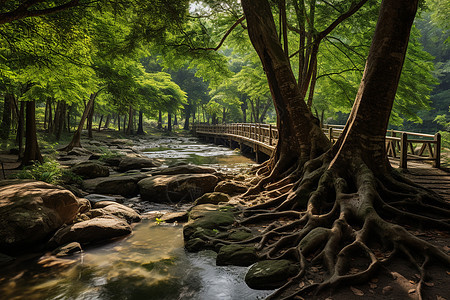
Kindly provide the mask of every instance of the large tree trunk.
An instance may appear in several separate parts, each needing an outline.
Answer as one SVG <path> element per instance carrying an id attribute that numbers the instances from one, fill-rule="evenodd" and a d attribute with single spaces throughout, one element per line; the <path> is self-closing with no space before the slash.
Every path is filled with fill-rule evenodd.
<path id="1" fill-rule="evenodd" d="M 162 112 L 163 111 L 159 110 L 159 115 L 157 129 L 162 129 Z"/>
<path id="2" fill-rule="evenodd" d="M 307 107 L 291 68 L 289 60 L 280 43 L 277 34 L 274 21 L 269 3 L 265 0 L 242 0 L 242 5 L 247 20 L 249 36 L 254 47 L 260 58 L 267 77 L 277 115 L 278 139 L 276 150 L 268 164 L 268 171 L 272 173 L 271 177 L 278 178 L 286 171 L 292 168 L 300 167 L 307 161 L 320 155 L 330 148 L 331 144 L 323 133 L 318 122 Z"/>
<path id="3" fill-rule="evenodd" d="M 87 122 L 88 138 L 91 139 L 93 138 L 93 129 L 92 131 L 93 124 L 94 110 L 95 104 L 94 102 L 90 108 L 90 110 L 88 116 Z"/>
<path id="4" fill-rule="evenodd" d="M 167 128 L 168 132 L 172 132 L 172 114 L 170 113 L 168 113 L 168 119 L 167 124 L 168 124 Z"/>
<path id="5" fill-rule="evenodd" d="M 26 139 L 24 155 L 22 161 L 22 165 L 27 165 L 34 161 L 38 161 L 42 163 L 43 162 L 43 158 L 40 152 L 37 137 L 36 131 L 35 108 L 35 101 L 26 101 Z"/>
<path id="6" fill-rule="evenodd" d="M 3 115 L 0 130 L 0 139 L 5 140 L 7 140 L 9 136 L 11 127 L 11 119 L 13 103 L 14 99 L 14 95 L 9 93 L 6 93 L 4 97 L 4 102 Z"/>
<path id="7" fill-rule="evenodd" d="M 128 125 L 126 130 L 126 134 L 129 135 L 134 134 L 134 111 L 132 107 L 130 105 L 129 109 L 128 120 Z"/>
<path id="8" fill-rule="evenodd" d="M 84 125 L 85 122 L 94 104 L 95 99 L 97 96 L 99 92 L 95 92 L 90 95 L 90 98 L 86 106 L 80 121 L 77 129 L 74 134 L 70 143 L 65 147 L 59 150 L 62 151 L 69 151 L 73 149 L 75 147 L 82 147 L 81 142 L 81 136 Z"/>

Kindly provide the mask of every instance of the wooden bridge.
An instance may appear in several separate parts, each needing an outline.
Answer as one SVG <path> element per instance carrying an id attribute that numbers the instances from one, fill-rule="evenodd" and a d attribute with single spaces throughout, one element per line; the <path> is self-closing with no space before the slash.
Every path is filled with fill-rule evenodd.
<path id="1" fill-rule="evenodd" d="M 276 126 L 268 124 L 250 123 L 235 123 L 233 124 L 221 124 L 217 125 L 199 124 L 194 125 L 194 133 L 198 136 L 207 139 L 213 139 L 214 143 L 221 142 L 233 148 L 238 148 L 249 147 L 256 155 L 256 161 L 261 162 L 261 156 L 270 156 L 274 150 L 278 139 L 278 131 Z M 438 132 L 434 135 L 393 130 L 389 130 L 386 139 L 386 148 L 388 156 L 399 161 L 399 166 L 406 169 L 409 161 L 430 162 L 434 168 L 440 168 L 441 144 L 441 137 Z M 331 125 L 325 124 L 322 129 L 329 139 L 334 143 L 339 137 L 343 131 L 344 125 Z"/>

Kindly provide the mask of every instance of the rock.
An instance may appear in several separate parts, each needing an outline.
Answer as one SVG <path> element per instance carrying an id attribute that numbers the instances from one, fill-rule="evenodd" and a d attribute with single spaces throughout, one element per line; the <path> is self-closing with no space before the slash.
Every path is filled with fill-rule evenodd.
<path id="1" fill-rule="evenodd" d="M 110 141 L 109 140 L 109 144 L 114 145 L 132 145 L 135 143 L 132 140 L 128 139 L 114 139 Z"/>
<path id="2" fill-rule="evenodd" d="M 79 210 L 79 203 L 77 199 L 71 192 L 60 187 L 42 182 L 30 180 L 5 180 L 0 182 L 0 227 L 0 249 L 7 251 L 30 246 L 35 246 L 40 243 L 47 241 L 49 235 L 53 233 L 64 224 L 68 224 L 73 221 Z"/>
<path id="3" fill-rule="evenodd" d="M 222 202 L 226 203 L 227 202 L 230 200 L 228 195 L 225 194 L 220 192 L 214 192 L 212 193 L 207 193 L 200 197 L 195 200 L 194 205 L 207 204 L 214 204 L 216 205 Z"/>
<path id="4" fill-rule="evenodd" d="M 148 176 L 144 174 L 139 174 L 137 175 L 122 175 L 105 177 L 101 177 L 93 179 L 88 179 L 83 181 L 83 189 L 91 193 L 105 194 L 109 194 L 125 196 L 133 196 L 138 194 L 138 187 L 137 182 Z"/>
<path id="5" fill-rule="evenodd" d="M 176 212 L 164 214 L 160 219 L 162 221 L 167 223 L 182 222 L 187 222 L 188 220 L 188 212 L 184 211 L 186 212 Z"/>
<path id="6" fill-rule="evenodd" d="M 194 165 L 184 164 L 167 168 L 153 172 L 153 175 L 169 175 L 188 174 L 212 174 L 217 172 L 215 169 L 208 167 Z"/>
<path id="7" fill-rule="evenodd" d="M 4 254 L 0 253 L 0 266 L 2 266 L 10 263 L 14 261 L 16 259 L 12 257 Z"/>
<path id="8" fill-rule="evenodd" d="M 241 182 L 231 181 L 223 181 L 218 184 L 217 185 L 214 190 L 216 192 L 220 192 L 233 196 L 239 194 L 241 194 L 247 191 L 247 187 L 242 184 Z"/>
<path id="9" fill-rule="evenodd" d="M 207 204 L 194 206 L 189 213 L 189 222 L 184 225 L 183 232 L 184 238 L 186 242 L 197 232 L 203 230 L 219 230 L 227 227 L 232 225 L 235 221 L 234 217 L 233 212 L 226 208 L 215 205 Z"/>
<path id="10" fill-rule="evenodd" d="M 243 241 L 248 239 L 252 237 L 252 234 L 249 232 L 244 231 L 240 230 L 237 230 L 229 234 L 228 239 L 235 241 Z"/>
<path id="11" fill-rule="evenodd" d="M 72 156 L 89 156 L 93 153 L 92 152 L 86 149 L 78 147 L 74 147 L 72 150 L 67 153 L 67 155 Z"/>
<path id="12" fill-rule="evenodd" d="M 102 204 L 86 213 L 87 216 L 91 218 L 107 216 L 114 216 L 118 218 L 126 221 L 131 224 L 132 223 L 141 221 L 141 216 L 133 209 L 118 203 L 108 202 L 104 207 Z M 102 203 L 104 202 L 100 202 L 95 205 Z"/>
<path id="13" fill-rule="evenodd" d="M 250 288 L 255 289 L 262 290 L 275 289 L 280 287 L 287 282 L 288 278 L 295 276 L 298 270 L 298 266 L 291 261 L 287 260 L 264 260 L 256 263 L 250 268 L 245 277 L 245 281 Z"/>
<path id="14" fill-rule="evenodd" d="M 185 243 L 185 249 L 189 252 L 196 252 L 209 249 L 207 242 L 199 238 L 193 238 Z"/>
<path id="15" fill-rule="evenodd" d="M 249 266 L 255 263 L 258 259 L 257 255 L 256 250 L 253 246 L 246 246 L 242 245 L 230 244 L 231 245 L 226 245 L 220 248 L 216 260 L 216 264 L 219 266 L 231 265 L 240 266 Z"/>
<path id="16" fill-rule="evenodd" d="M 52 250 L 52 255 L 56 256 L 57 257 L 63 257 L 68 256 L 74 253 L 83 251 L 82 250 L 81 245 L 77 242 L 73 242 L 60 247 L 59 247 L 53 251 Z"/>
<path id="17" fill-rule="evenodd" d="M 123 156 L 119 155 L 120 156 L 116 156 L 107 158 L 102 158 L 101 161 L 107 165 L 110 166 L 115 167 L 119 166 L 119 165 L 122 160 Z"/>
<path id="18" fill-rule="evenodd" d="M 70 170 L 74 173 L 86 179 L 90 179 L 100 177 L 108 177 L 110 172 L 108 167 L 100 164 L 96 162 L 88 161 L 84 162 L 78 163 L 73 166 L 72 166 Z"/>
<path id="19" fill-rule="evenodd" d="M 72 242 L 78 242 L 82 245 L 106 240 L 130 234 L 133 231 L 128 223 L 115 217 L 108 217 L 100 217 L 66 226 L 56 232 L 49 242 L 50 247 L 66 244 Z"/>
<path id="20" fill-rule="evenodd" d="M 88 195 L 88 193 L 83 191 L 80 189 L 68 183 L 64 183 L 66 184 L 61 184 L 60 186 L 68 190 L 73 193 L 76 197 L 82 198 Z"/>
<path id="21" fill-rule="evenodd" d="M 119 196 L 120 198 L 112 196 L 103 195 L 97 194 L 90 194 L 84 197 L 87 199 L 95 206 L 96 203 L 101 202 L 108 202 L 123 203 L 124 199 L 123 198 Z"/>
<path id="22" fill-rule="evenodd" d="M 213 191 L 217 183 L 218 179 L 214 175 L 208 174 L 180 174 L 178 175 L 163 175 L 153 176 L 142 180 L 138 183 L 141 196 L 143 200 L 154 202 L 170 202 L 191 201 L 201 196 L 205 193 Z"/>
<path id="23" fill-rule="evenodd" d="M 124 156 L 118 165 L 119 171 L 124 172 L 130 170 L 135 170 L 135 169 L 139 170 L 143 168 L 153 167 L 157 167 L 161 166 L 161 163 L 157 160 L 145 157 L 140 157 Z"/>
<path id="24" fill-rule="evenodd" d="M 79 207 L 79 213 L 81 214 L 86 212 L 90 210 L 92 206 L 89 200 L 85 198 L 80 198 L 78 199 Z"/>

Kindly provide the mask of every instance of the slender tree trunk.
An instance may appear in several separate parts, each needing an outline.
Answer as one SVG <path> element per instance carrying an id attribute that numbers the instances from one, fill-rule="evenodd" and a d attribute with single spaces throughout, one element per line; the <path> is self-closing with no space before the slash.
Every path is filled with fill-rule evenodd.
<path id="1" fill-rule="evenodd" d="M 126 132 L 127 135 L 131 135 L 134 134 L 134 111 L 132 107 L 130 105 L 129 109 L 128 120 L 128 124 Z"/>
<path id="2" fill-rule="evenodd" d="M 67 110 L 67 132 L 70 133 L 71 131 L 71 114 L 73 107 L 73 105 L 70 105 Z"/>
<path id="3" fill-rule="evenodd" d="M 83 114 L 81 118 L 77 129 L 74 134 L 70 143 L 65 147 L 59 150 L 62 151 L 69 151 L 73 149 L 75 147 L 82 147 L 81 142 L 81 136 L 84 125 L 85 122 L 90 112 L 96 98 L 99 92 L 95 92 L 90 95 L 90 98 L 88 102 L 85 107 Z"/>
<path id="4" fill-rule="evenodd" d="M 102 131 L 101 130 L 101 127 L 103 119 L 103 115 L 101 115 L 98 128 L 98 132 Z"/>
<path id="5" fill-rule="evenodd" d="M 106 118 L 105 124 L 104 127 L 106 129 L 108 129 L 110 124 L 111 119 L 111 115 L 109 113 Z"/>
<path id="6" fill-rule="evenodd" d="M 20 101 L 20 107 L 18 115 L 18 122 L 16 138 L 16 144 L 18 145 L 19 151 L 19 158 L 20 160 L 23 156 L 23 147 L 24 129 L 24 125 L 25 117 L 24 119 L 25 107 L 25 103 L 22 101 Z"/>
<path id="7" fill-rule="evenodd" d="M 52 102 L 53 102 L 51 98 L 49 98 L 47 99 L 48 103 L 48 128 L 47 132 L 50 134 L 52 134 L 54 129 L 53 117 L 53 113 Z"/>
<path id="8" fill-rule="evenodd" d="M 14 99 L 14 95 L 9 93 L 6 93 L 4 97 L 4 106 L 2 119 L 0 131 L 0 139 L 5 140 L 7 140 L 9 136 L 11 128 L 11 123 L 12 107 Z"/>
<path id="9" fill-rule="evenodd" d="M 176 113 L 175 111 L 174 116 L 173 126 L 177 126 L 178 125 L 177 112 Z"/>
<path id="10" fill-rule="evenodd" d="M 167 128 L 169 132 L 172 132 L 172 114 L 170 113 L 168 113 L 168 119 L 167 124 L 168 122 L 168 126 Z"/>
<path id="11" fill-rule="evenodd" d="M 189 130 L 189 125 L 191 110 L 191 105 L 186 105 L 184 110 L 185 114 L 185 120 L 183 129 L 185 130 Z"/>
<path id="12" fill-rule="evenodd" d="M 22 165 L 27 165 L 34 161 L 38 161 L 42 163 L 43 162 L 43 158 L 40 152 L 37 137 L 36 131 L 35 108 L 35 101 L 26 101 L 26 139 L 24 155 L 22 161 Z"/>
<path id="13" fill-rule="evenodd" d="M 159 110 L 159 115 L 157 129 L 162 129 L 162 112 L 163 111 Z"/>
<path id="14" fill-rule="evenodd" d="M 94 111 L 95 104 L 94 102 L 90 108 L 90 110 L 88 116 L 87 124 L 88 136 L 89 139 L 92 139 L 93 137 L 92 127 L 93 123 Z"/>
<path id="15" fill-rule="evenodd" d="M 117 116 L 118 124 L 118 130 L 120 133 L 121 129 L 121 124 L 120 126 L 121 122 L 121 118 L 119 113 Z"/>
<path id="16" fill-rule="evenodd" d="M 222 110 L 222 123 L 225 124 L 227 120 L 226 121 L 227 112 L 225 107 L 223 107 Z"/>
<path id="17" fill-rule="evenodd" d="M 247 108 L 248 108 L 247 104 L 247 100 L 245 99 L 240 99 L 242 100 L 241 109 L 243 117 L 242 119 L 244 124 L 245 123 L 247 122 Z"/>
<path id="18" fill-rule="evenodd" d="M 124 115 L 123 124 L 123 131 L 126 135 L 127 127 L 127 115 Z"/>
<path id="19" fill-rule="evenodd" d="M 141 110 L 140 109 L 139 114 L 138 126 L 137 133 L 139 135 L 144 135 L 145 133 L 143 129 L 143 111 Z"/>

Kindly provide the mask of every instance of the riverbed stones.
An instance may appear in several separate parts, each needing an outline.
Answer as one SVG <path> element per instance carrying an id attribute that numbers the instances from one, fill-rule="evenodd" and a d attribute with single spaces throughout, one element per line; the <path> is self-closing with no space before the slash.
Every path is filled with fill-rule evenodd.
<path id="1" fill-rule="evenodd" d="M 124 156 L 126 157 L 123 157 L 118 166 L 119 171 L 121 172 L 125 172 L 129 170 L 139 170 L 143 168 L 156 167 L 162 166 L 160 161 L 146 157 L 144 157 Z"/>
<path id="2" fill-rule="evenodd" d="M 183 165 L 179 165 L 170 167 L 160 170 L 153 172 L 153 175 L 168 175 L 187 174 L 212 174 L 217 172 L 217 170 L 213 168 L 188 164 L 181 164 Z"/>
<path id="3" fill-rule="evenodd" d="M 0 182 L 0 249 L 7 251 L 16 249 L 21 247 L 34 246 L 47 240 L 49 235 L 53 233 L 64 224 L 72 223 L 79 210 L 79 203 L 76 197 L 69 191 L 57 186 L 38 181 L 28 180 L 5 180 Z"/>
<path id="4" fill-rule="evenodd" d="M 81 245 L 108 240 L 114 238 L 130 234 L 132 230 L 129 224 L 124 220 L 111 216 L 103 216 L 63 227 L 57 231 L 48 243 L 49 247 L 54 247 L 72 242 L 79 242 Z"/>
<path id="5" fill-rule="evenodd" d="M 194 205 L 207 204 L 216 204 L 229 202 L 230 199 L 228 195 L 220 192 L 214 192 L 212 193 L 207 193 L 200 197 L 195 200 Z"/>
<path id="6" fill-rule="evenodd" d="M 75 147 L 66 154 L 69 156 L 88 156 L 92 154 L 92 152 L 84 148 L 80 147 Z"/>
<path id="7" fill-rule="evenodd" d="M 142 180 L 138 183 L 141 196 L 143 200 L 160 203 L 167 202 L 177 203 L 181 201 L 192 201 L 206 193 L 213 191 L 218 181 L 217 177 L 211 174 L 180 174 L 178 175 L 163 175 L 153 176 Z"/>
<path id="8" fill-rule="evenodd" d="M 90 194 L 84 197 L 89 200 L 93 206 L 100 202 L 109 202 L 122 203 L 124 202 L 124 198 L 121 196 L 110 196 L 98 194 Z"/>
<path id="9" fill-rule="evenodd" d="M 255 289 L 262 290 L 275 289 L 280 287 L 285 284 L 290 277 L 295 276 L 298 270 L 298 265 L 288 260 L 265 260 L 256 263 L 250 268 L 245 277 L 245 281 L 250 288 Z"/>
<path id="10" fill-rule="evenodd" d="M 221 192 L 229 195 L 232 196 L 244 193 L 248 189 L 243 183 L 235 181 L 223 181 L 218 183 L 214 190 L 216 192 Z"/>
<path id="11" fill-rule="evenodd" d="M 52 255 L 56 256 L 57 257 L 64 257 L 69 256 L 75 253 L 83 251 L 81 246 L 80 243 L 76 242 L 71 242 L 71 243 L 61 246 L 56 249 L 52 251 Z"/>
<path id="12" fill-rule="evenodd" d="M 118 203 L 106 201 L 104 202 L 99 202 L 94 205 L 94 209 L 92 209 L 85 214 L 91 218 L 107 216 L 114 216 L 120 219 L 127 221 L 129 224 L 141 221 L 141 216 L 133 209 Z"/>
<path id="13" fill-rule="evenodd" d="M 216 264 L 219 266 L 231 265 L 238 266 L 249 266 L 255 263 L 258 259 L 257 252 L 256 254 L 256 249 L 252 246 L 239 245 L 235 244 L 231 244 L 229 245 L 225 245 L 221 247 L 218 253 L 216 260 Z"/>
<path id="14" fill-rule="evenodd" d="M 160 220 L 167 223 L 182 222 L 187 222 L 188 220 L 188 212 L 184 211 L 185 212 L 177 212 L 167 213 L 162 216 L 161 216 Z"/>
<path id="15" fill-rule="evenodd" d="M 137 183 L 149 175 L 143 174 L 136 174 L 132 175 L 118 175 L 106 177 L 102 177 L 91 179 L 84 180 L 82 185 L 84 190 L 91 193 L 102 194 L 109 194 L 125 196 L 133 196 L 138 194 L 138 187 Z"/>
<path id="16" fill-rule="evenodd" d="M 90 179 L 100 177 L 107 177 L 110 175 L 109 168 L 106 166 L 99 164 L 101 163 L 90 161 L 86 161 L 84 162 L 78 163 L 71 167 L 71 171 L 85 179 Z"/>

